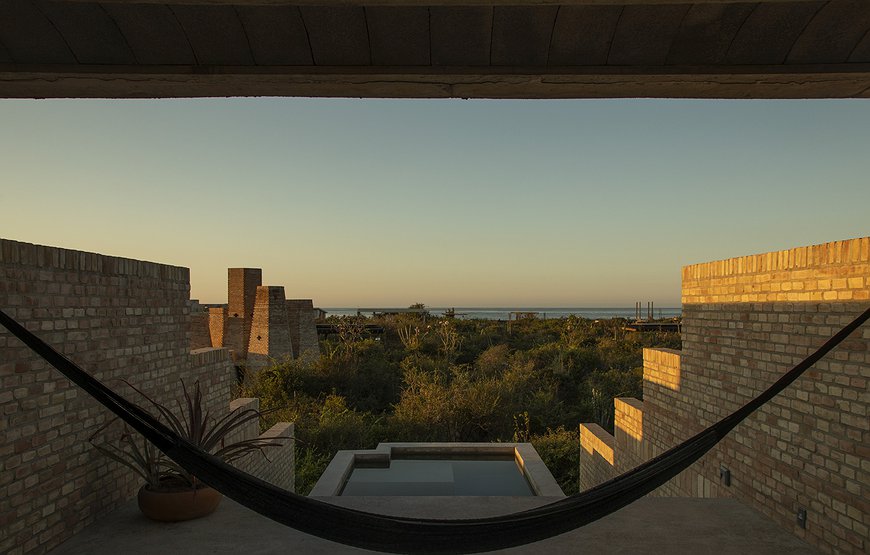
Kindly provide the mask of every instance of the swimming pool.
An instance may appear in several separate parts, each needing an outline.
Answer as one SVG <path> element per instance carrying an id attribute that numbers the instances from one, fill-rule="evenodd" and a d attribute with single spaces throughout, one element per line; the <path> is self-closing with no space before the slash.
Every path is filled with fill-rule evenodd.
<path id="1" fill-rule="evenodd" d="M 526 443 L 383 443 L 373 450 L 338 452 L 311 492 L 310 496 L 457 496 L 563 496 L 561 489 L 532 446 Z"/>

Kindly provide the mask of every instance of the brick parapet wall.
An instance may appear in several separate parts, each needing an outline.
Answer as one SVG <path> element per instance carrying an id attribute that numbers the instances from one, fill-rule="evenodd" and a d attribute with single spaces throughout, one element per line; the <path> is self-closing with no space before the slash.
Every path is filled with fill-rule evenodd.
<path id="1" fill-rule="evenodd" d="M 870 237 L 854 239 L 687 266 L 682 269 L 682 304 L 781 302 L 858 301 L 870 300 Z"/>
<path id="2" fill-rule="evenodd" d="M 129 381 L 154 399 L 167 404 L 178 396 L 181 377 L 188 383 L 200 380 L 207 405 L 214 412 L 225 410 L 236 384 L 236 374 L 225 349 L 190 350 L 188 269 L 0 239 L 0 308 L 105 383 L 134 400 L 138 398 L 121 380 Z M 45 552 L 132 497 L 140 484 L 138 476 L 99 455 L 87 440 L 109 419 L 109 412 L 71 384 L 4 329 L 0 333 L 0 539 L 0 552 L 12 554 Z"/>

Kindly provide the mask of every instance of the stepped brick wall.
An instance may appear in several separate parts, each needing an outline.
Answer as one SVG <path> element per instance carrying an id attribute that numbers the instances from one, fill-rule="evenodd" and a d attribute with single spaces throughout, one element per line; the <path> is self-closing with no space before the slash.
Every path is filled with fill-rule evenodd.
<path id="1" fill-rule="evenodd" d="M 580 424 L 581 459 L 579 480 L 581 490 L 588 488 L 608 480 L 616 475 L 614 467 L 614 450 L 616 446 L 615 438 L 597 424 L 591 423 Z"/>
<path id="2" fill-rule="evenodd" d="M 619 446 L 619 457 L 613 462 L 617 467 L 617 473 L 625 472 L 637 466 L 649 458 L 649 446 L 643 442 L 643 428 L 644 402 L 631 398 L 615 398 L 614 403 L 614 434 L 615 444 Z"/>
<path id="3" fill-rule="evenodd" d="M 227 410 L 236 381 L 235 371 L 225 349 L 190 350 L 189 271 L 183 268 L 0 239 L 0 308 L 105 383 L 136 400 L 137 395 L 121 382 L 125 379 L 159 401 L 168 402 L 178 397 L 179 378 L 188 383 L 199 380 L 212 411 Z M 141 480 L 128 470 L 98 454 L 88 440 L 109 418 L 110 413 L 46 364 L 3 328 L 0 332 L 0 540 L 0 553 L 43 553 L 133 497 Z M 288 465 L 286 455 L 280 464 Z"/>
<path id="4" fill-rule="evenodd" d="M 756 395 L 870 305 L 870 237 L 684 267 L 683 272 L 683 351 L 645 350 L 641 437 L 643 459 L 654 456 L 722 418 Z M 865 554 L 870 547 L 870 393 L 870 326 L 865 325 L 789 388 L 739 426 L 708 455 L 655 493 L 661 495 L 708 497 L 736 497 L 827 553 Z M 591 469 L 581 473 L 581 487 L 590 487 L 633 465 L 637 440 L 619 429 L 637 429 L 637 414 L 616 411 L 616 437 L 587 426 L 581 441 L 613 444 L 613 464 L 606 465 L 593 447 L 581 450 L 582 465 Z M 797 510 L 807 510 L 806 529 L 797 524 Z M 730 474 L 730 486 L 721 477 L 722 469 Z"/>

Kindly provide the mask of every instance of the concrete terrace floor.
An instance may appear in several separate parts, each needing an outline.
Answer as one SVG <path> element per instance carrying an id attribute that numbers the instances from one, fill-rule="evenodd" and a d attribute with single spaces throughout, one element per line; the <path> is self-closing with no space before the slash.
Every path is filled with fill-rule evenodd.
<path id="1" fill-rule="evenodd" d="M 567 553 L 626 554 L 650 553 L 676 555 L 724 554 L 743 555 L 785 554 L 794 555 L 818 555 L 818 551 L 798 538 L 782 530 L 764 516 L 734 500 L 727 499 L 644 498 L 629 506 L 583 528 L 544 541 L 501 551 L 510 554 L 563 554 Z M 255 513 L 226 498 L 215 513 L 200 520 L 168 524 L 149 521 L 139 513 L 134 499 L 50 552 L 51 555 L 144 555 L 181 553 L 201 554 L 360 554 L 372 552 L 326 541 L 280 525 Z M 445 518 L 495 515 L 537 506 L 552 500 L 544 498 L 467 498 L 349 497 L 329 498 L 330 502 L 376 512 Z"/>

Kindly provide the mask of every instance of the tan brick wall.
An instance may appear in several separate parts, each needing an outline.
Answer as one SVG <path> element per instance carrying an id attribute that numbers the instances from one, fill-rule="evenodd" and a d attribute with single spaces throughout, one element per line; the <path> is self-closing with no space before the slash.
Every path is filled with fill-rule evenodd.
<path id="1" fill-rule="evenodd" d="M 732 471 L 732 487 L 719 489 L 719 494 L 738 497 L 827 552 L 865 553 L 870 522 L 870 465 L 867 460 L 870 431 L 868 382 L 870 378 L 870 329 L 866 325 L 782 394 L 758 411 L 696 469 L 703 477 L 716 481 L 720 463 Z M 694 403 L 687 427 L 676 439 L 716 421 L 749 400 L 865 309 L 865 303 L 802 303 L 781 302 L 690 305 L 684 308 L 683 383 L 680 392 Z M 809 521 L 806 531 L 794 526 L 797 507 L 807 507 Z"/>
<path id="2" fill-rule="evenodd" d="M 865 301 L 870 299 L 870 237 L 829 243 L 688 266 L 682 269 L 682 304 L 725 303 L 852 301 Z"/>
<path id="3" fill-rule="evenodd" d="M 644 370 L 644 379 L 648 382 L 662 386 L 675 391 L 679 390 L 680 380 L 680 352 L 672 349 L 656 349 L 646 348 L 643 350 Z"/>
<path id="4" fill-rule="evenodd" d="M 246 356 L 246 351 L 247 339 L 244 335 L 244 330 L 245 322 L 243 318 L 230 316 L 224 321 L 223 336 L 223 347 L 230 350 L 235 361 L 244 361 Z"/>
<path id="5" fill-rule="evenodd" d="M 238 358 L 243 359 L 247 356 L 247 341 L 250 336 L 251 320 L 254 308 L 257 287 L 262 284 L 262 270 L 257 268 L 228 268 L 228 312 L 229 318 L 240 318 L 242 323 L 241 336 L 232 338 L 238 341 L 238 345 L 234 344 L 230 347 L 236 351 Z"/>
<path id="6" fill-rule="evenodd" d="M 209 326 L 209 314 L 205 311 L 201 311 L 190 315 L 189 319 L 190 325 L 190 349 L 194 350 L 204 348 L 209 348 L 213 347 Z"/>
<path id="7" fill-rule="evenodd" d="M 312 299 L 292 299 L 287 301 L 288 316 L 294 357 L 309 360 L 316 360 L 320 356 L 319 341 L 317 333 L 313 303 Z"/>
<path id="8" fill-rule="evenodd" d="M 120 380 L 129 381 L 159 401 L 167 402 L 177 397 L 180 377 L 189 383 L 200 379 L 211 411 L 225 410 L 235 387 L 235 372 L 225 349 L 190 350 L 189 275 L 188 269 L 0 239 L 0 308 L 108 385 L 137 398 Z M 5 330 L 0 331 L 0 546 L 0 554 L 43 553 L 132 497 L 141 481 L 130 472 L 96 453 L 87 440 L 110 417 L 107 411 L 45 363 Z M 292 457 L 284 457 L 282 464 L 292 464 Z"/>
<path id="9" fill-rule="evenodd" d="M 587 424 L 580 424 L 580 440 L 581 444 L 579 481 L 581 490 L 588 488 L 608 480 L 615 475 L 614 460 L 614 449 L 616 444 L 614 437 L 597 424 Z"/>
<path id="10" fill-rule="evenodd" d="M 648 459 L 648 447 L 643 441 L 643 432 L 644 402 L 633 398 L 615 398 L 614 403 L 614 437 L 616 444 L 614 465 L 616 473 L 624 473 Z"/>
<path id="11" fill-rule="evenodd" d="M 224 336 L 228 312 L 227 307 L 223 307 L 213 308 L 209 308 L 208 314 L 209 318 L 208 322 L 211 345 L 214 347 L 224 347 Z"/>
<path id="12" fill-rule="evenodd" d="M 644 353 L 645 374 L 642 435 L 646 458 L 657 455 L 732 412 L 748 401 L 867 308 L 870 295 L 870 269 L 868 265 L 868 238 L 863 238 L 691 266 L 683 268 L 683 353 L 647 349 Z M 864 326 L 790 387 L 738 427 L 706 457 L 660 489 L 655 494 L 709 497 L 732 495 L 765 514 L 784 527 L 827 553 L 865 554 L 870 547 L 870 349 L 870 326 Z M 631 457 L 617 437 L 613 466 L 609 472 L 598 464 L 595 473 L 581 473 L 581 478 L 606 480 L 622 469 L 620 462 Z M 636 426 L 635 419 L 624 410 L 616 413 L 617 430 Z M 798 507 L 808 510 L 808 523 L 805 531 L 795 524 Z M 731 472 L 731 487 L 725 487 L 719 480 L 720 466 Z M 599 482 L 586 481 L 580 487 L 589 487 Z"/>
<path id="13" fill-rule="evenodd" d="M 257 288 L 249 341 L 247 362 L 250 369 L 257 369 L 270 364 L 272 360 L 279 360 L 285 357 L 292 358 L 293 352 L 288 314 L 284 290 L 283 286 L 261 286 Z"/>
<path id="14" fill-rule="evenodd" d="M 295 452 L 294 435 L 294 424 L 283 422 L 275 425 L 261 434 L 261 438 L 282 438 L 280 447 L 267 449 L 266 454 L 253 454 L 239 462 L 238 467 L 255 476 L 289 491 L 295 491 Z"/>
<path id="15" fill-rule="evenodd" d="M 276 438 L 281 447 L 268 448 L 264 454 L 254 453 L 234 463 L 235 466 L 259 478 L 289 491 L 295 491 L 295 444 L 294 427 L 292 423 L 280 422 L 261 434 L 258 422 L 252 421 L 235 433 L 227 437 L 227 443 L 260 437 L 266 439 Z M 259 398 L 239 398 L 232 401 L 229 406 L 230 411 L 251 409 L 259 410 Z"/>

